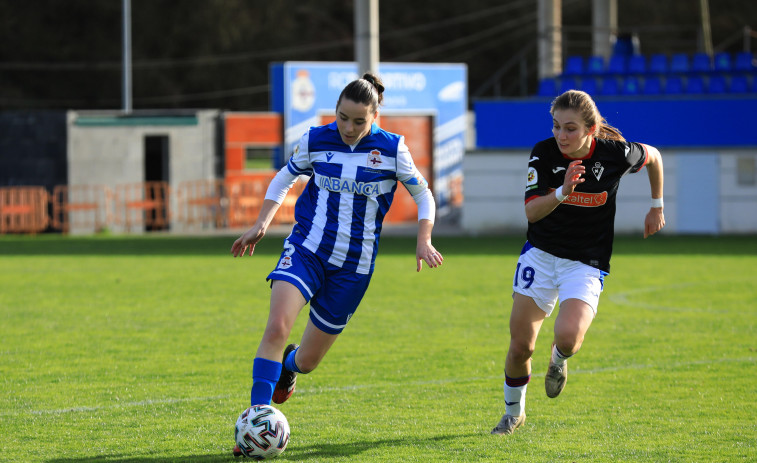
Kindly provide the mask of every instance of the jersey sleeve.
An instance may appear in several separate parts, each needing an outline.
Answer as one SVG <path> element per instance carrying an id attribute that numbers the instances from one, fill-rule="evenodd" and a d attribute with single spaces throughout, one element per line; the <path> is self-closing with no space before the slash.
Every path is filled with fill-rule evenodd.
<path id="1" fill-rule="evenodd" d="M 630 169 L 628 172 L 635 173 L 641 170 L 648 161 L 648 154 L 647 147 L 641 143 L 629 142 L 624 142 L 625 159 L 628 164 Z"/>
<path id="2" fill-rule="evenodd" d="M 292 154 L 286 166 L 290 173 L 296 176 L 302 175 L 309 176 L 313 175 L 313 170 L 308 146 L 309 144 L 309 130 L 301 137 Z"/>
<path id="3" fill-rule="evenodd" d="M 418 220 L 427 219 L 434 223 L 435 213 L 435 202 L 427 181 L 420 172 L 415 165 L 409 150 L 404 141 L 404 137 L 401 137 L 398 144 L 397 153 L 397 178 L 406 188 L 418 206 Z"/>
<path id="4" fill-rule="evenodd" d="M 404 137 L 401 137 L 398 147 L 397 156 L 397 178 L 407 189 L 413 197 L 428 190 L 428 182 L 418 170 L 414 163 L 408 148 L 404 142 Z"/>
<path id="5" fill-rule="evenodd" d="M 547 153 L 540 149 L 540 144 L 536 144 L 533 148 L 529 159 L 528 166 L 525 190 L 525 204 L 531 200 L 549 193 L 548 177 L 549 171 L 549 167 L 545 157 Z"/>
<path id="6" fill-rule="evenodd" d="M 303 135 L 298 143 L 295 147 L 292 155 L 285 166 L 276 174 L 270 183 L 266 192 L 265 199 L 270 199 L 281 205 L 288 192 L 295 183 L 298 177 L 302 175 L 309 176 L 313 175 L 312 165 L 310 162 L 308 149 L 309 135 L 309 131 Z"/>

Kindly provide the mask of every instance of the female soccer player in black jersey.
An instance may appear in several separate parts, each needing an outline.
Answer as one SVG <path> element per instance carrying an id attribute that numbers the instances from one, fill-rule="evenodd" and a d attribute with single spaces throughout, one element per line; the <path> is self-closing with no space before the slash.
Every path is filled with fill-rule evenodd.
<path id="1" fill-rule="evenodd" d="M 551 398 L 559 395 L 567 380 L 567 359 L 578 351 L 596 312 L 604 278 L 610 268 L 618 185 L 623 174 L 639 172 L 646 165 L 651 187 L 652 204 L 644 223 L 644 238 L 657 232 L 665 225 L 663 210 L 663 164 L 659 151 L 652 146 L 626 141 L 618 130 L 607 124 L 590 96 L 583 91 L 569 90 L 552 101 L 553 137 L 535 144 L 530 157 L 525 195 L 525 211 L 528 222 L 527 240 L 516 266 L 513 284 L 513 306 L 510 319 L 510 344 L 506 359 L 504 392 L 506 412 L 491 434 L 510 434 L 525 422 L 525 397 L 531 371 L 531 360 L 539 330 L 545 318 L 551 314 L 558 298 L 561 304 L 555 322 L 551 359 L 545 381 L 546 394 Z"/>

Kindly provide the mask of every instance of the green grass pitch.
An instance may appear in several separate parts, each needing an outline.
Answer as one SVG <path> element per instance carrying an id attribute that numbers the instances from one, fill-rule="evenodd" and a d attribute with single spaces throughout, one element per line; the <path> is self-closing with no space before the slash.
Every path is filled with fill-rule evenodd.
<path id="1" fill-rule="evenodd" d="M 524 237 L 438 237 L 433 242 L 445 256 L 444 267 L 415 273 L 414 238 L 384 237 L 372 284 L 359 310 L 316 372 L 299 377 L 297 393 L 281 408 L 291 424 L 291 442 L 279 461 L 332 462 L 503 462 L 757 462 L 757 239 L 753 236 L 708 237 L 619 237 L 597 316 L 581 351 L 571 360 L 568 386 L 559 398 L 547 399 L 543 385 L 554 319 L 545 321 L 537 345 L 527 403 L 527 424 L 510 437 L 488 434 L 504 412 L 503 385 L 512 274 Z M 0 236 L 0 462 L 231 462 L 234 420 L 248 404 L 252 359 L 267 319 L 269 290 L 264 278 L 276 263 L 283 237 L 267 236 L 253 257 L 232 258 L 228 252 L 235 237 L 42 237 Z M 307 318 L 306 309 L 298 319 L 291 339 L 298 342 Z"/>

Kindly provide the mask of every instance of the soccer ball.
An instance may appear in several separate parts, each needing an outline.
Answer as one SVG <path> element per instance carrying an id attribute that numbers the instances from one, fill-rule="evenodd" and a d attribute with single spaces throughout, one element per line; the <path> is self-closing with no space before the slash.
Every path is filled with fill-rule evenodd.
<path id="1" fill-rule="evenodd" d="M 290 431 L 288 421 L 281 411 L 270 405 L 255 405 L 242 412 L 235 425 L 235 441 L 243 455 L 259 460 L 274 458 L 284 451 L 289 441 Z"/>

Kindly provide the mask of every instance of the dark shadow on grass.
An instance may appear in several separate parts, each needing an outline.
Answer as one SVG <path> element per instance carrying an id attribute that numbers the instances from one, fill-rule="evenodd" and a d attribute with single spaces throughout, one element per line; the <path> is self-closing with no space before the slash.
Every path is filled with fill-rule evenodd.
<path id="1" fill-rule="evenodd" d="M 0 256 L 27 255 L 136 256 L 227 256 L 231 258 L 230 250 L 236 236 L 179 237 L 166 235 L 71 237 L 53 234 L 34 236 L 0 235 Z M 613 255 L 757 255 L 757 235 L 697 236 L 656 235 L 645 239 L 640 234 L 615 236 Z M 489 235 L 485 236 L 440 236 L 433 239 L 434 246 L 446 257 L 458 255 L 484 255 L 501 256 L 514 264 L 526 239 L 524 235 Z M 414 259 L 416 240 L 415 236 L 383 236 L 380 241 L 378 260 L 383 255 L 407 255 L 409 259 Z M 278 235 L 265 237 L 255 248 L 255 256 L 278 256 L 282 250 L 285 236 Z"/>
<path id="2" fill-rule="evenodd" d="M 358 442 L 334 444 L 326 443 L 301 447 L 291 444 L 284 453 L 273 461 L 306 461 L 310 460 L 325 461 L 334 457 L 349 457 L 361 454 L 369 450 L 382 447 L 391 447 L 407 445 L 410 440 L 402 438 L 392 439 L 366 440 Z M 107 462 L 118 463 L 151 463 L 156 462 L 179 463 L 206 463 L 236 461 L 242 462 L 255 460 L 244 458 L 234 458 L 230 451 L 226 453 L 213 455 L 189 455 L 171 458 L 146 456 L 142 457 L 129 457 L 116 455 L 97 457 L 67 458 L 45 460 L 49 463 L 103 463 Z M 462 437 L 470 437 L 477 436 L 477 433 L 436 436 L 424 439 L 413 439 L 412 444 L 416 446 L 430 444 L 437 442 L 458 440 Z"/>
<path id="3" fill-rule="evenodd" d="M 230 249 L 236 237 L 223 236 L 201 237 L 178 237 L 167 235 L 69 237 L 53 234 L 33 236 L 0 236 L 0 256 L 23 255 L 55 255 L 106 256 L 110 255 L 123 256 L 177 256 L 181 255 L 194 256 L 231 256 Z M 524 239 L 520 237 L 495 237 L 463 238 L 445 236 L 434 239 L 434 244 L 444 255 L 467 254 L 497 254 L 518 255 Z M 405 236 L 385 236 L 380 239 L 379 250 L 379 258 L 383 254 L 407 255 L 410 260 L 414 259 L 417 238 Z M 266 255 L 278 255 L 282 252 L 285 236 L 266 236 L 255 248 L 255 256 Z"/>
<path id="4" fill-rule="evenodd" d="M 214 455 L 190 455 L 186 456 L 169 458 L 163 457 L 129 457 L 118 455 L 105 456 L 97 457 L 67 458 L 45 460 L 49 463 L 104 463 L 108 462 L 119 463 L 146 463 L 150 462 L 155 463 L 161 462 L 178 463 L 207 463 L 237 461 L 255 461 L 250 459 L 235 458 L 231 454 L 231 450 L 227 453 Z"/>

